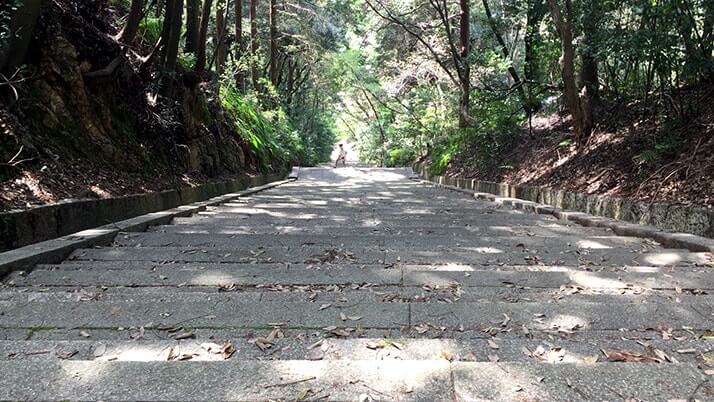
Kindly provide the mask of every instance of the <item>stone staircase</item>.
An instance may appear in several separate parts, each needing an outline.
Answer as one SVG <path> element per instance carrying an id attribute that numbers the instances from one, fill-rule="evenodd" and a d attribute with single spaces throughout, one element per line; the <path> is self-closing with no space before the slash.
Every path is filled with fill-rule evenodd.
<path id="1" fill-rule="evenodd" d="M 42 265 L 28 273 L 12 273 L 0 288 L 0 400 L 205 401 L 321 400 L 360 401 L 385 400 L 464 401 L 714 400 L 711 378 L 714 373 L 714 298 L 714 271 L 709 254 L 662 248 L 649 240 L 617 236 L 606 230 L 573 226 L 550 217 L 510 210 L 411 180 L 408 170 L 349 167 L 301 169 L 298 181 L 222 205 L 147 232 L 121 234 L 110 247 L 79 250 L 61 265 Z"/>

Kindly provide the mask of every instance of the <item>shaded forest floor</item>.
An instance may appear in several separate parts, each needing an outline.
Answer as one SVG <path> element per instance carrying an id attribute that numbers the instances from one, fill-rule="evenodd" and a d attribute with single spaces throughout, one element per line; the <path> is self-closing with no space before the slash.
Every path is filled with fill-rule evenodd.
<path id="1" fill-rule="evenodd" d="M 128 172 L 97 165 L 85 160 L 69 162 L 47 160 L 31 164 L 27 168 L 19 169 L 12 179 L 0 183 L 0 211 L 30 208 L 75 199 L 98 199 L 169 190 L 182 187 L 195 186 L 208 183 L 226 181 L 241 176 L 241 174 L 227 174 L 216 176 L 209 176 L 199 172 L 183 173 L 164 171 L 149 172 L 141 174 Z"/>
<path id="2" fill-rule="evenodd" d="M 215 95 L 216 88 L 187 82 L 190 71 L 179 73 L 177 78 L 165 79 L 163 85 L 173 85 L 171 99 L 150 102 L 147 94 L 154 94 L 159 72 L 154 64 L 143 65 L 139 57 L 150 52 L 151 46 L 141 45 L 127 53 L 113 37 L 119 31 L 115 24 L 126 11 L 104 6 L 98 2 L 58 0 L 43 5 L 39 23 L 26 62 L 27 80 L 15 86 L 16 94 L 4 86 L 0 92 L 0 211 L 27 208 L 55 203 L 62 200 L 115 197 L 222 181 L 256 172 L 260 161 L 245 143 Z M 109 78 L 92 79 L 86 73 L 104 68 L 115 59 L 122 61 Z M 282 162 L 268 161 L 280 168 Z"/>
<path id="3" fill-rule="evenodd" d="M 578 153 L 569 143 L 569 121 L 558 114 L 537 117 L 533 121 L 533 138 L 529 137 L 527 129 L 522 132 L 517 143 L 497 156 L 491 168 L 485 169 L 469 165 L 470 158 L 477 150 L 471 150 L 460 155 L 448 167 L 445 174 L 489 181 L 546 186 L 591 194 L 627 197 L 653 202 L 665 202 L 710 208 L 714 207 L 714 89 L 710 88 L 689 92 L 682 95 L 691 98 L 688 104 L 696 106 L 697 111 L 679 119 L 679 123 L 664 123 L 648 114 L 636 104 L 618 104 L 600 108 L 596 111 L 598 124 L 586 147 Z"/>

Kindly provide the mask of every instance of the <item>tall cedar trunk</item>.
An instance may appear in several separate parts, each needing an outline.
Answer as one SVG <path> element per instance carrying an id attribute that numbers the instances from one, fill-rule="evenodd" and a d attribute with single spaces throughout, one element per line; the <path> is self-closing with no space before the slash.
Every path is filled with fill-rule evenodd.
<path id="1" fill-rule="evenodd" d="M 526 25 L 526 30 L 524 38 L 524 76 L 529 104 L 532 114 L 537 112 L 541 109 L 542 104 L 534 92 L 538 90 L 542 77 L 541 71 L 536 54 L 536 46 L 541 41 L 540 28 L 540 24 L 544 16 L 547 9 L 543 0 L 529 0 L 528 5 Z"/>
<path id="2" fill-rule="evenodd" d="M 165 2 L 164 6 L 164 16 L 161 35 L 160 64 L 165 67 L 167 63 L 167 55 L 171 38 L 171 32 L 173 24 L 175 13 L 178 11 L 175 6 L 176 2 L 174 0 L 170 0 Z"/>
<path id="3" fill-rule="evenodd" d="M 459 110 L 459 127 L 464 128 L 469 127 L 471 123 L 470 110 L 470 64 L 469 60 L 470 50 L 470 9 L 469 0 L 460 0 L 460 43 L 461 47 L 459 56 L 461 65 L 459 74 L 461 95 Z"/>
<path id="4" fill-rule="evenodd" d="M 258 30 L 257 23 L 257 4 L 258 0 L 250 0 L 250 29 L 251 51 L 251 62 L 252 82 L 254 90 L 259 90 L 259 72 L 256 60 L 259 50 L 257 30 Z"/>
<path id="5" fill-rule="evenodd" d="M 269 17 L 270 29 L 270 54 L 269 75 L 271 83 L 276 87 L 278 84 L 278 45 L 277 22 L 277 0 L 270 0 L 270 13 Z"/>
<path id="6" fill-rule="evenodd" d="M 239 67 L 238 67 L 235 78 L 236 80 L 236 87 L 242 94 L 245 90 L 245 79 L 242 68 L 240 65 L 241 59 L 244 53 L 243 34 L 242 36 L 243 30 L 242 22 L 243 16 L 243 0 L 235 0 L 234 4 L 235 6 L 235 27 L 236 37 L 235 60 Z"/>
<path id="7" fill-rule="evenodd" d="M 144 0 L 132 0 L 129 14 L 127 18 L 127 21 L 119 36 L 119 41 L 123 43 L 130 44 L 132 43 L 138 31 L 141 20 L 143 16 Z"/>
<path id="8" fill-rule="evenodd" d="M 199 15 L 201 8 L 201 0 L 187 0 L 186 13 L 187 11 L 185 42 L 185 51 L 188 53 L 196 53 L 199 37 L 199 28 L 200 22 Z"/>
<path id="9" fill-rule="evenodd" d="M 601 8 L 598 0 L 585 0 L 583 5 L 586 10 L 582 25 L 583 29 L 583 38 L 580 52 L 581 62 L 581 70 L 580 77 L 581 85 L 586 88 L 590 103 L 597 98 L 599 86 L 598 65 L 594 49 L 594 37 L 599 25 L 601 18 Z"/>
<path id="10" fill-rule="evenodd" d="M 574 134 L 574 139 L 577 145 L 581 147 L 589 135 L 593 123 L 586 121 L 588 113 L 583 113 L 584 109 L 589 109 L 590 105 L 586 94 L 579 95 L 575 80 L 574 65 L 575 54 L 572 39 L 572 12 L 570 0 L 565 0 L 565 6 L 567 19 L 564 18 L 558 0 L 548 0 L 552 17 L 560 38 L 562 50 L 561 63 L 562 76 L 564 87 L 564 94 L 567 108 L 572 117 L 572 122 Z"/>
<path id="11" fill-rule="evenodd" d="M 709 0 L 704 2 L 704 16 L 702 40 L 701 46 L 705 62 L 705 79 L 714 84 L 714 57 L 713 53 L 714 49 L 714 1 Z"/>
<path id="12" fill-rule="evenodd" d="M 170 24 L 170 33 L 168 37 L 165 64 L 165 68 L 170 71 L 174 71 L 176 66 L 183 21 L 183 16 L 184 0 L 174 0 L 170 2 L 171 6 L 171 19 L 165 23 Z"/>
<path id="13" fill-rule="evenodd" d="M 493 17 L 487 0 L 482 0 L 489 24 L 496 39 L 501 49 L 502 54 L 505 59 L 510 59 L 510 53 L 506 43 L 503 38 L 498 28 L 496 21 Z M 518 92 L 523 109 L 528 117 L 533 113 L 532 112 L 530 104 L 526 95 L 524 87 L 519 75 L 512 63 L 508 68 L 508 71 L 514 82 L 514 86 Z"/>
<path id="14" fill-rule="evenodd" d="M 10 26 L 10 31 L 13 35 L 6 41 L 0 44 L 0 72 L 4 71 L 11 75 L 23 64 L 26 55 L 34 33 L 41 10 L 42 0 L 25 0 L 19 8 L 11 13 Z"/>
<path id="15" fill-rule="evenodd" d="M 202 73 L 204 71 L 206 63 L 206 52 L 208 31 L 208 27 L 211 14 L 212 0 L 205 0 L 203 6 L 200 24 L 198 42 L 197 46 L 195 71 L 198 73 Z"/>
<path id="16" fill-rule="evenodd" d="M 227 30 L 225 14 L 226 8 L 225 0 L 218 0 L 216 10 L 216 34 L 217 42 L 215 51 L 216 53 L 216 71 L 220 77 L 223 74 L 225 62 L 227 57 L 226 40 Z"/>
<path id="17" fill-rule="evenodd" d="M 287 70 L 286 93 L 286 106 L 289 113 L 292 108 L 292 99 L 294 87 L 296 62 L 295 63 L 290 56 L 287 60 L 287 66 L 288 72 Z"/>

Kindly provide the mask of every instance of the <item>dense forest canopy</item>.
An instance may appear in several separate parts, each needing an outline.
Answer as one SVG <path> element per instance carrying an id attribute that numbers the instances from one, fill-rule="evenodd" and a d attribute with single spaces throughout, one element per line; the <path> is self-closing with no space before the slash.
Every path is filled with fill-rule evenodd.
<path id="1" fill-rule="evenodd" d="M 66 1 L 56 3 L 95 15 L 97 24 L 109 18 L 111 38 L 122 51 L 84 74 L 87 79 L 108 75 L 127 59 L 135 70 L 149 77 L 149 104 L 170 105 L 182 87 L 199 87 L 216 97 L 255 159 L 263 164 L 272 158 L 310 166 L 327 160 L 337 139 L 355 142 L 364 161 L 390 166 L 429 161 L 434 171 L 445 169 L 460 153 L 468 153 L 468 164 L 485 168 L 497 162 L 493 156 L 534 135 L 533 119 L 555 113 L 568 117 L 569 134 L 558 146 L 582 154 L 594 130 L 608 122 L 608 111 L 626 109 L 669 130 L 670 135 L 657 139 L 639 154 L 638 164 L 660 159 L 683 142 L 691 129 L 707 131 L 712 127 L 697 127 L 699 117 L 708 106 L 714 74 L 714 2 L 707 0 L 349 0 L 98 0 L 77 3 Z M 2 83 L 6 98 L 19 95 L 16 88 L 34 73 L 18 60 L 30 51 L 28 34 L 36 26 L 41 0 L 5 2 L 0 11 Z"/>

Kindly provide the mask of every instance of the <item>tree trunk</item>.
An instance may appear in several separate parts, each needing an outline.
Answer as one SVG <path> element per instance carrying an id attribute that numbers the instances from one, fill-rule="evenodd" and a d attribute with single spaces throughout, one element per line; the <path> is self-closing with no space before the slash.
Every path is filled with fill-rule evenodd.
<path id="1" fill-rule="evenodd" d="M 586 11 L 582 26 L 583 26 L 583 38 L 580 52 L 581 62 L 581 72 L 580 77 L 581 85 L 586 88 L 590 102 L 597 98 L 599 88 L 598 63 L 595 55 L 594 42 L 594 37 L 600 23 L 601 17 L 601 8 L 598 0 L 585 0 L 583 5 Z"/>
<path id="2" fill-rule="evenodd" d="M 526 115 L 530 117 L 532 113 L 531 107 L 525 92 L 523 84 L 517 71 L 513 65 L 513 63 L 508 67 L 508 71 L 514 82 L 514 86 L 518 92 L 523 109 Z M 487 0 L 482 0 L 489 24 L 496 39 L 501 49 L 504 59 L 510 59 L 510 53 L 506 43 L 503 38 L 493 17 Z"/>
<path id="3" fill-rule="evenodd" d="M 173 2 L 170 1 L 165 3 L 161 35 L 160 36 L 160 45 L 158 59 L 159 57 L 159 63 L 161 66 L 165 66 L 169 39 L 170 39 L 172 15 L 174 11 Z"/>
<path id="4" fill-rule="evenodd" d="M 251 51 L 251 68 L 253 89 L 257 91 L 259 88 L 259 72 L 256 59 L 258 56 L 259 49 L 257 33 L 258 28 L 257 23 L 257 4 L 258 0 L 250 0 L 250 29 Z"/>
<path id="5" fill-rule="evenodd" d="M 547 10 L 543 0 L 529 0 L 526 21 L 526 30 L 524 38 L 524 78 L 526 86 L 529 108 L 535 114 L 543 107 L 541 102 L 534 93 L 540 86 L 542 75 L 536 54 L 536 45 L 541 41 L 540 28 L 540 24 Z"/>
<path id="6" fill-rule="evenodd" d="M 236 37 L 235 60 L 237 65 L 236 82 L 236 87 L 241 93 L 245 93 L 245 79 L 241 64 L 241 60 L 244 54 L 243 37 L 242 33 L 243 29 L 242 23 L 243 15 L 243 0 L 235 0 L 235 27 Z"/>
<path id="7" fill-rule="evenodd" d="M 171 19 L 164 22 L 170 25 L 170 33 L 168 37 L 166 55 L 165 68 L 170 71 L 174 71 L 176 66 L 183 21 L 183 16 L 184 0 L 173 0 L 171 3 Z"/>
<path id="8" fill-rule="evenodd" d="M 226 18 L 226 7 L 225 0 L 218 0 L 216 7 L 216 40 L 217 40 L 215 52 L 216 52 L 216 71 L 219 77 L 222 76 L 227 55 L 226 40 L 227 31 Z"/>
<path id="9" fill-rule="evenodd" d="M 139 26 L 143 16 L 144 0 L 132 0 L 129 14 L 125 25 L 119 35 L 119 41 L 126 44 L 131 44 L 134 40 L 139 28 Z"/>
<path id="10" fill-rule="evenodd" d="M 187 14 L 186 23 L 185 46 L 185 52 L 195 54 L 197 51 L 199 36 L 199 30 L 200 20 L 199 15 L 201 8 L 201 0 L 187 0 L 187 4 L 186 8 Z"/>
<path id="11" fill-rule="evenodd" d="M 211 14 L 212 0 L 205 0 L 203 6 L 199 30 L 196 58 L 195 71 L 200 74 L 204 72 L 206 61 L 206 52 L 208 31 L 208 27 Z"/>
<path id="12" fill-rule="evenodd" d="M 469 0 L 460 0 L 460 43 L 461 47 L 459 56 L 460 64 L 459 72 L 461 95 L 459 109 L 459 128 L 465 128 L 471 126 L 470 107 L 470 63 L 469 59 L 470 51 L 470 7 Z"/>
<path id="13" fill-rule="evenodd" d="M 565 8 L 567 19 L 564 18 L 558 0 L 548 0 L 552 17 L 560 38 L 562 50 L 561 63 L 561 70 L 564 87 L 564 94 L 566 105 L 571 116 L 574 134 L 574 139 L 578 147 L 582 147 L 590 133 L 592 126 L 592 121 L 587 122 L 587 116 L 593 116 L 587 111 L 584 115 L 584 109 L 590 109 L 587 94 L 579 94 L 577 88 L 575 79 L 574 66 L 575 53 L 572 41 L 572 13 L 570 0 L 565 0 Z"/>
<path id="14" fill-rule="evenodd" d="M 0 71 L 4 71 L 11 75 L 23 64 L 26 55 L 34 33 L 40 13 L 42 4 L 42 0 L 25 0 L 20 7 L 11 14 L 9 30 L 10 36 L 5 43 L 0 43 Z"/>
<path id="15" fill-rule="evenodd" d="M 269 17 L 270 21 L 270 60 L 269 75 L 272 85 L 277 87 L 278 83 L 278 44 L 277 21 L 277 0 L 270 0 L 270 13 Z"/>

